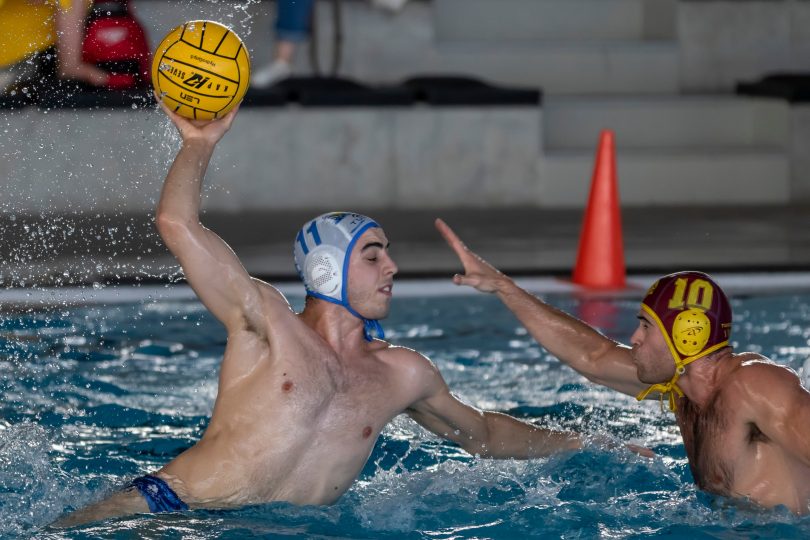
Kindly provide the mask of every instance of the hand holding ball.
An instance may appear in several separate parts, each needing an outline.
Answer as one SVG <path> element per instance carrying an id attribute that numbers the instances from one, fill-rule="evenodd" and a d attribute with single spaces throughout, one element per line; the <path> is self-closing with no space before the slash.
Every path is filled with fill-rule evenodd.
<path id="1" fill-rule="evenodd" d="M 172 30 L 158 45 L 152 64 L 152 82 L 157 94 L 168 107 L 178 114 L 188 119 L 209 120 L 222 117 L 239 104 L 248 89 L 250 77 L 250 60 L 244 44 L 234 32 L 221 24 L 211 21 L 190 21 Z"/>

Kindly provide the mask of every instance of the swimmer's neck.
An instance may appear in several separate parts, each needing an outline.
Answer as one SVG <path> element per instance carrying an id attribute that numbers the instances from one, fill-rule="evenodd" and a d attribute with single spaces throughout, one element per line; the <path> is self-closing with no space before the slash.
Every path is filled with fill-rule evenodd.
<path id="1" fill-rule="evenodd" d="M 700 408 L 704 408 L 713 398 L 717 390 L 723 385 L 726 378 L 731 372 L 739 366 L 739 362 L 734 361 L 735 357 L 730 346 L 694 361 L 686 367 L 686 371 L 679 379 L 677 383 L 688 399 Z"/>
<path id="2" fill-rule="evenodd" d="M 364 338 L 364 328 L 363 321 L 352 314 L 344 307 L 319 299 L 308 297 L 304 309 L 298 316 L 317 333 L 341 356 L 350 354 L 360 349 L 364 349 L 367 343 Z"/>

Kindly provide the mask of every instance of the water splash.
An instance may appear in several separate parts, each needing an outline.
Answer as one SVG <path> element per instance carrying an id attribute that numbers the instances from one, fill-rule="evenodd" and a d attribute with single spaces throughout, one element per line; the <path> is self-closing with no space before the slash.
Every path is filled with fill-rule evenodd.
<path id="1" fill-rule="evenodd" d="M 59 450 L 58 438 L 51 435 L 41 426 L 28 422 L 23 422 L 15 425 L 4 424 L 0 433 L 0 514 L 3 518 L 0 522 L 0 536 L 9 537 L 26 534 L 49 523 L 58 517 L 68 504 L 87 501 L 89 492 L 73 478 L 60 469 L 51 457 L 51 452 Z"/>

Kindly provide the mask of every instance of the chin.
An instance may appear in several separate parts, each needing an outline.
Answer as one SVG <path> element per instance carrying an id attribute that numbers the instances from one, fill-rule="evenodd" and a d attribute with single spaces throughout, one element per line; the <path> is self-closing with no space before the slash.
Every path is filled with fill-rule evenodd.
<path id="1" fill-rule="evenodd" d="M 386 310 L 376 310 L 372 312 L 370 316 L 366 317 L 373 320 L 382 320 L 387 318 L 390 310 L 388 309 L 384 309 Z"/>
<path id="2" fill-rule="evenodd" d="M 357 312 L 361 316 L 366 319 L 373 320 L 381 320 L 387 318 L 391 308 L 387 307 L 368 307 L 364 309 L 360 309 L 354 308 Z"/>
<path id="3" fill-rule="evenodd" d="M 637 376 L 640 382 L 644 383 L 645 384 L 657 384 L 661 382 L 657 380 L 651 380 L 652 378 L 647 376 L 640 368 L 637 368 Z"/>

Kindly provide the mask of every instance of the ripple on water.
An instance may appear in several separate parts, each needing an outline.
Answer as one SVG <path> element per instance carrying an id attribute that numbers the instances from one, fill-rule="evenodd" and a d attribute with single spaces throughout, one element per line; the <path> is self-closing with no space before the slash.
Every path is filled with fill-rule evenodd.
<path id="1" fill-rule="evenodd" d="M 158 538 L 509 538 L 646 538 L 650 537 L 801 538 L 810 536 L 810 523 L 785 511 L 748 509 L 696 491 L 675 425 L 656 403 L 637 404 L 633 398 L 594 387 L 537 346 L 494 298 L 396 299 L 389 326 L 397 343 L 429 353 L 456 393 L 473 405 L 507 412 L 543 426 L 598 434 L 597 441 L 582 450 L 529 461 L 477 460 L 401 416 L 385 428 L 357 482 L 337 504 L 329 507 L 298 507 L 280 502 L 228 511 L 198 511 L 173 515 L 127 517 L 61 533 L 41 529 L 63 511 L 98 499 L 133 476 L 154 470 L 192 445 L 204 431 L 215 397 L 219 362 L 225 342 L 224 330 L 197 302 L 149 301 L 0 317 L 0 415 L 0 537 L 89 538 L 149 537 Z M 762 351 L 807 376 L 806 355 L 810 297 L 756 298 L 734 300 L 742 314 L 734 339 L 761 347 Z M 625 341 L 635 327 L 635 304 L 621 300 L 609 310 L 599 309 L 609 336 Z M 652 447 L 659 456 L 649 461 L 622 448 L 626 440 Z M 553 298 L 562 309 L 577 310 L 577 300 Z"/>

